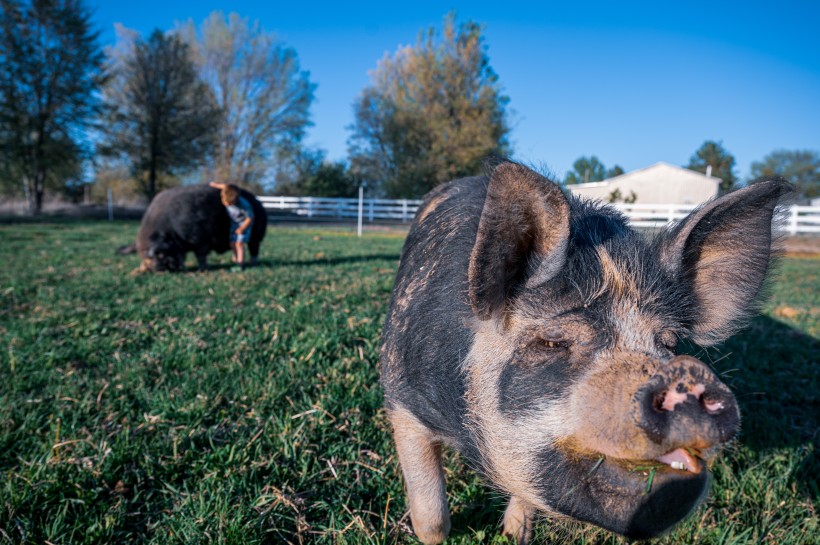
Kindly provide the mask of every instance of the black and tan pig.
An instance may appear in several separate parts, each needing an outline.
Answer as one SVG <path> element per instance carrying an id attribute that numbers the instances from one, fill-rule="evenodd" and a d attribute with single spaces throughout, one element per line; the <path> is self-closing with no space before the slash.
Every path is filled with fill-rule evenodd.
<path id="1" fill-rule="evenodd" d="M 728 338 L 754 314 L 771 258 L 773 208 L 791 186 L 782 180 L 765 181 L 708 202 L 673 227 L 649 240 L 629 227 L 625 218 L 613 208 L 567 196 L 560 187 L 521 165 L 505 161 L 494 168 L 489 176 L 461 179 L 437 188 L 424 199 L 405 243 L 383 335 L 381 378 L 416 535 L 426 544 L 441 543 L 451 528 L 441 461 L 442 446 L 455 449 L 509 499 L 502 530 L 522 544 L 530 540 L 534 515 L 541 513 L 568 516 L 632 538 L 648 538 L 664 532 L 689 514 L 707 494 L 709 464 L 738 430 L 740 415 L 732 393 L 706 364 L 690 356 L 675 354 L 679 338 L 707 346 Z M 652 483 L 640 468 L 653 467 Z"/>
<path id="2" fill-rule="evenodd" d="M 173 188 L 161 192 L 153 200 L 143 216 L 135 244 L 120 248 L 117 254 L 140 253 L 141 261 L 140 270 L 145 272 L 180 271 L 184 269 L 185 257 L 188 252 L 193 252 L 197 259 L 199 271 L 207 269 L 207 257 L 210 252 L 224 253 L 230 249 L 230 219 L 220 197 L 220 190 L 207 185 L 191 185 Z M 242 188 L 241 194 L 251 205 L 254 211 L 254 219 L 248 244 L 252 264 L 258 263 L 259 248 L 266 232 L 267 218 L 264 206 L 249 192 Z"/>

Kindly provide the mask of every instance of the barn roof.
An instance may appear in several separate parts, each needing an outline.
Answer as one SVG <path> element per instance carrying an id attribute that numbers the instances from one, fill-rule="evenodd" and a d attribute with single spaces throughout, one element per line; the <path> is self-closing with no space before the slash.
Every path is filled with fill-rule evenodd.
<path id="1" fill-rule="evenodd" d="M 648 178 L 654 181 L 662 181 L 666 183 L 684 183 L 694 181 L 701 181 L 708 180 L 716 185 L 720 185 L 721 179 L 713 176 L 709 176 L 692 170 L 667 163 L 661 161 L 647 167 L 638 169 L 598 182 L 594 182 L 575 184 L 575 187 L 601 187 L 616 182 L 621 182 L 635 178 Z"/>
<path id="2" fill-rule="evenodd" d="M 632 171 L 598 182 L 574 184 L 567 187 L 574 193 L 589 198 L 606 199 L 607 194 L 615 189 L 619 189 L 625 198 L 631 191 L 635 192 L 640 203 L 664 203 L 697 204 L 717 195 L 721 179 L 667 163 L 659 162 L 650 166 Z"/>

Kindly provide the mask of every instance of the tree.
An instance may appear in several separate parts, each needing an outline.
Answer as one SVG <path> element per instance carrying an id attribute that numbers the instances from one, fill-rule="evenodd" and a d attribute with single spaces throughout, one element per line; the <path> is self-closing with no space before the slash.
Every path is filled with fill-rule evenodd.
<path id="1" fill-rule="evenodd" d="M 707 173 L 707 167 L 711 166 L 711 175 L 721 179 L 720 188 L 720 192 L 724 194 L 733 190 L 737 181 L 737 177 L 734 171 L 735 163 L 735 159 L 728 151 L 724 149 L 721 142 L 707 141 L 691 156 L 689 163 L 686 168 L 703 173 Z"/>
<path id="2" fill-rule="evenodd" d="M 357 197 L 359 183 L 349 170 L 344 162 L 340 161 L 333 162 L 326 159 L 326 153 L 322 150 L 299 149 L 287 178 L 279 181 L 276 186 L 276 192 L 282 195 L 328 197 Z"/>
<path id="3" fill-rule="evenodd" d="M 87 146 L 83 138 L 84 132 L 98 112 L 98 100 L 94 93 L 103 79 L 102 65 L 104 57 L 97 44 L 97 33 L 91 30 L 90 13 L 79 0 L 38 0 L 30 3 L 17 0 L 0 0 L 0 143 L 4 151 L 0 164 L 0 177 L 21 181 L 23 193 L 27 197 L 30 214 L 40 214 L 46 188 L 64 188 L 67 181 L 80 176 Z"/>
<path id="4" fill-rule="evenodd" d="M 309 112 L 316 86 L 309 81 L 309 72 L 300 70 L 298 58 L 295 50 L 280 44 L 272 33 L 265 32 L 256 21 L 252 23 L 233 12 L 226 18 L 222 12 L 214 12 L 200 25 L 199 34 L 191 20 L 177 31 L 190 47 L 200 76 L 210 88 L 221 110 L 219 129 L 210 163 L 215 178 L 248 184 L 257 184 L 268 175 L 278 150 L 296 145 L 302 139 L 306 128 L 310 125 Z"/>
<path id="5" fill-rule="evenodd" d="M 573 163 L 573 170 L 568 172 L 565 177 L 564 183 L 568 185 L 573 184 L 603 181 L 606 177 L 606 168 L 595 155 L 588 157 L 582 156 Z"/>
<path id="6" fill-rule="evenodd" d="M 611 203 L 615 203 L 622 202 L 625 204 L 634 204 L 637 200 L 637 195 L 634 191 L 630 191 L 630 196 L 624 197 L 620 189 L 616 188 L 611 192 L 610 192 L 607 198 L 607 202 Z"/>
<path id="7" fill-rule="evenodd" d="M 624 169 L 620 166 L 617 164 L 607 171 L 605 179 L 614 178 L 614 177 L 619 176 L 625 173 Z"/>
<path id="8" fill-rule="evenodd" d="M 143 191 L 150 201 L 157 192 L 157 181 L 163 175 L 175 175 L 203 162 L 208 151 L 212 148 L 220 113 L 210 90 L 198 77 L 185 43 L 178 37 L 155 30 L 147 41 L 137 38 L 132 42 L 123 34 L 124 43 L 109 56 L 112 76 L 111 80 L 104 90 L 106 110 L 104 139 L 99 149 L 103 155 L 122 159 L 130 165 L 131 173 L 140 182 Z"/>
<path id="9" fill-rule="evenodd" d="M 386 55 L 371 75 L 372 84 L 364 89 L 354 108 L 355 119 L 349 144 L 351 168 L 356 175 L 366 180 L 378 191 L 390 197 L 419 197 L 436 185 L 457 177 L 480 173 L 485 156 L 507 154 L 509 150 L 506 106 L 509 99 L 502 94 L 498 78 L 490 66 L 480 25 L 470 21 L 457 25 L 455 15 L 446 16 L 440 39 L 434 27 L 420 35 L 416 45 L 399 48 L 393 56 Z"/>
<path id="10" fill-rule="evenodd" d="M 807 150 L 776 150 L 768 155 L 760 162 L 753 162 L 751 166 L 751 176 L 750 183 L 754 183 L 758 179 L 765 177 L 781 176 L 794 183 L 799 193 L 804 197 L 810 199 L 820 197 L 820 155 L 817 151 Z"/>

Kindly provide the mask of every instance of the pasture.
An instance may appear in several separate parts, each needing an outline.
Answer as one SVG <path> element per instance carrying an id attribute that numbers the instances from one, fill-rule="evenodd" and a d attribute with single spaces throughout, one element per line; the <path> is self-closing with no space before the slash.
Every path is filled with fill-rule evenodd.
<path id="1" fill-rule="evenodd" d="M 231 274 L 226 254 L 211 260 L 215 267 L 209 273 L 134 275 L 138 257 L 114 257 L 115 247 L 133 241 L 138 223 L 65 222 L 0 225 L 0 489 L 0 543 L 283 543 L 372 544 L 413 543 L 398 466 L 383 411 L 377 370 L 379 338 L 403 239 L 402 233 L 370 233 L 360 240 L 347 231 L 271 228 L 263 245 L 261 267 Z M 746 331 L 704 356 L 735 391 L 744 417 L 742 434 L 715 466 L 711 496 L 691 518 L 657 543 L 805 545 L 820 542 L 820 360 L 820 258 L 786 258 L 782 262 L 762 314 Z M 504 543 L 497 530 L 505 501 L 450 454 L 447 475 L 453 521 L 452 544 Z M 624 540 L 579 524 L 549 520 L 540 524 L 536 536 L 540 543 L 619 544 Z"/>

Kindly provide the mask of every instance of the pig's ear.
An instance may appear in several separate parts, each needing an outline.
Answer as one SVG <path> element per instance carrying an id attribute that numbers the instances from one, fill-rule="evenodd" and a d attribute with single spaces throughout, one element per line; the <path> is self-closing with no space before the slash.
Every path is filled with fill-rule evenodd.
<path id="1" fill-rule="evenodd" d="M 691 328 L 691 339 L 705 347 L 722 341 L 739 329 L 757 310 L 757 303 L 772 256 L 772 215 L 780 197 L 793 189 L 789 183 L 781 179 L 773 179 L 733 192 L 706 204 L 692 213 L 663 238 L 660 247 L 660 259 L 664 267 L 695 296 Z"/>
<path id="2" fill-rule="evenodd" d="M 536 285 L 550 279 L 564 265 L 569 234 L 569 204 L 558 186 L 531 170 L 515 163 L 505 162 L 494 168 L 489 179 L 488 188 L 469 265 L 469 299 L 474 312 L 479 319 L 485 320 L 504 310 L 508 301 L 525 285 Z"/>

